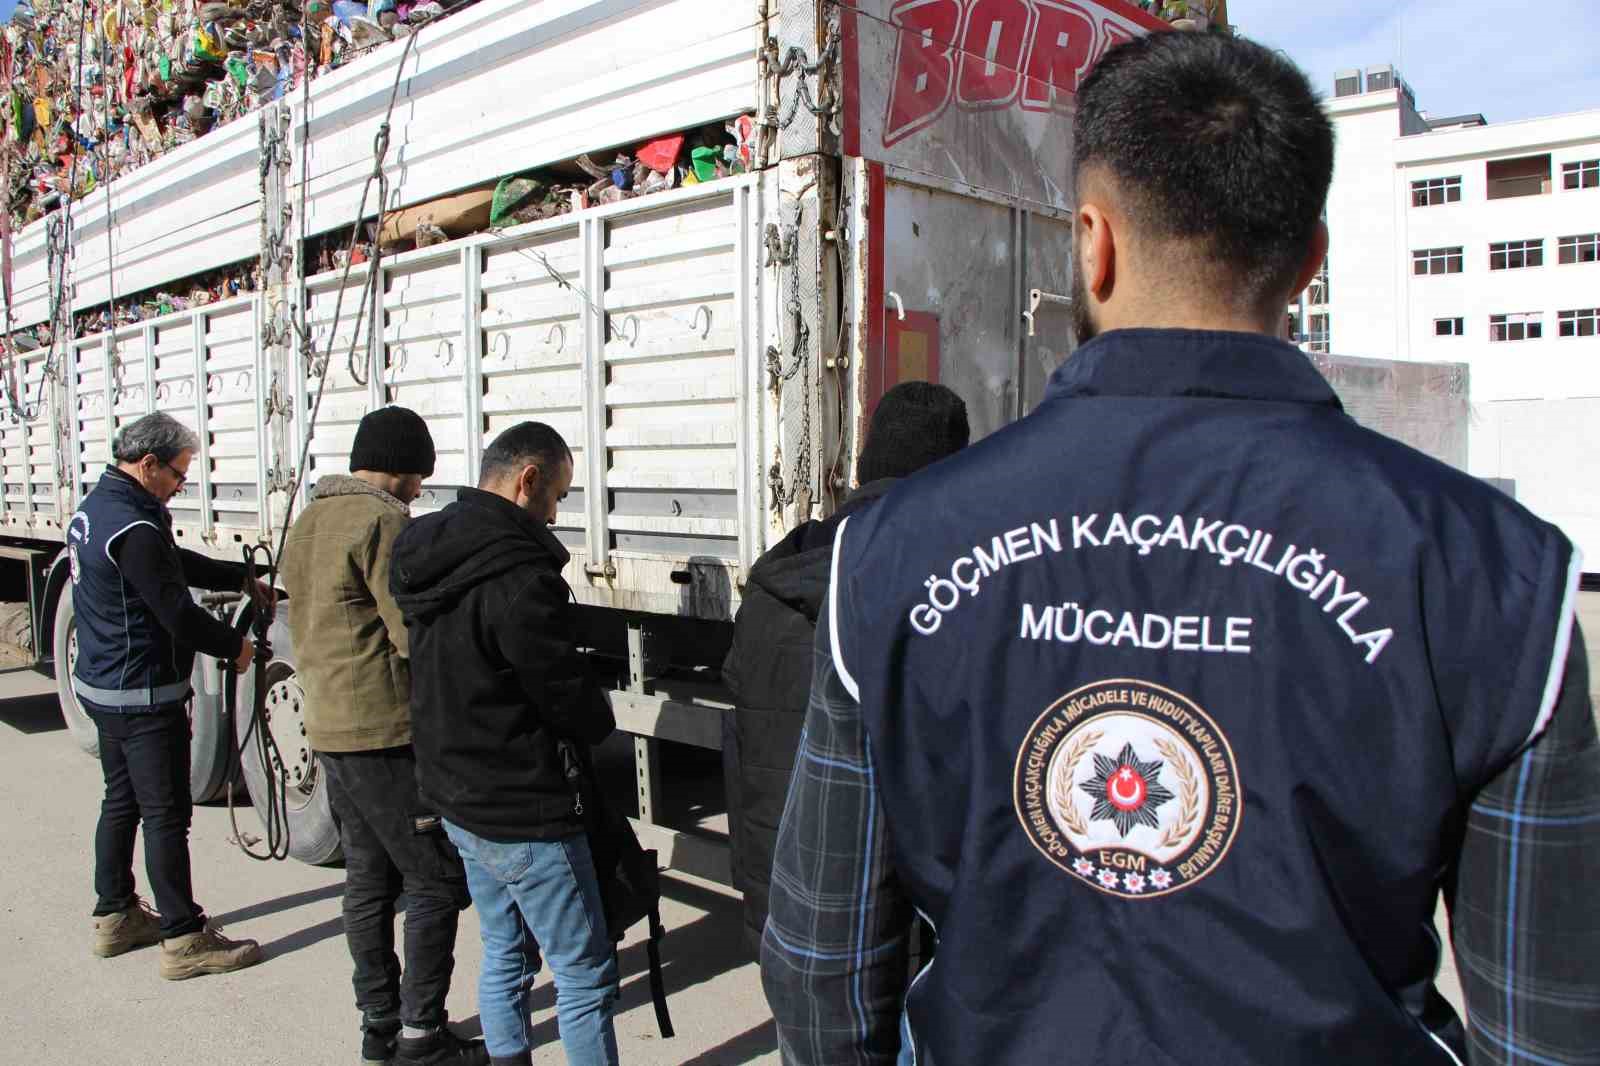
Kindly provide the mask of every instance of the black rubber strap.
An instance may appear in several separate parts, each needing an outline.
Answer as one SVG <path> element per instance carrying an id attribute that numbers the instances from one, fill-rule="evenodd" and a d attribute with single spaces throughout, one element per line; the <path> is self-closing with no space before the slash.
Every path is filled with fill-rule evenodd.
<path id="1" fill-rule="evenodd" d="M 647 946 L 649 964 L 651 992 L 659 1030 L 663 1038 L 672 1038 L 675 1034 L 668 1009 L 659 947 L 659 943 L 665 932 L 657 912 L 652 911 L 649 916 L 650 930 Z"/>

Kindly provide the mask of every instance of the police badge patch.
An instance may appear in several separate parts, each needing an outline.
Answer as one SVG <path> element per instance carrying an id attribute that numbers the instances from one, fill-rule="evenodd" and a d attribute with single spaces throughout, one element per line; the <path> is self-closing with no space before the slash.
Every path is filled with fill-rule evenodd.
<path id="1" fill-rule="evenodd" d="M 79 546 L 87 544 L 91 529 L 90 519 L 84 512 L 78 511 L 73 514 L 68 527 L 68 555 L 70 579 L 75 587 L 81 581 L 81 572 L 79 556 Z"/>
<path id="2" fill-rule="evenodd" d="M 1021 744 L 1015 771 L 1015 806 L 1023 827 L 1038 850 L 1064 871 L 1108 894 L 1135 899 L 1166 895 L 1196 883 L 1214 870 L 1227 855 L 1243 812 L 1243 795 L 1231 748 L 1213 720 L 1191 700 L 1172 690 L 1138 680 L 1106 680 L 1080 688 L 1058 700 L 1037 719 Z"/>

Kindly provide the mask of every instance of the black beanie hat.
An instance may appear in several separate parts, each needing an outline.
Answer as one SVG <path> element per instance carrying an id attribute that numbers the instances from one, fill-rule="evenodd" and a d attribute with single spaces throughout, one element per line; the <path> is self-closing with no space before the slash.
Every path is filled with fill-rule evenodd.
<path id="1" fill-rule="evenodd" d="M 399 406 L 389 406 L 370 412 L 362 418 L 357 430 L 350 459 L 350 470 L 392 474 L 418 474 L 430 478 L 434 472 L 436 456 L 434 444 L 425 420 L 413 411 Z"/>
<path id="2" fill-rule="evenodd" d="M 886 478 L 905 477 L 966 447 L 970 437 L 966 406 L 960 397 L 948 387 L 923 381 L 899 383 L 885 394 L 873 414 L 857 468 L 857 481 L 862 485 Z"/>

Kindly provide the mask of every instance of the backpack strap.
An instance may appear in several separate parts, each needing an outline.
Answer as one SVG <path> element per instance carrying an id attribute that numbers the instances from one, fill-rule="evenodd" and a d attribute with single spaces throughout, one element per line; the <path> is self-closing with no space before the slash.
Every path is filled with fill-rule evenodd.
<path id="1" fill-rule="evenodd" d="M 652 909 L 649 915 L 649 936 L 646 944 L 648 957 L 651 993 L 659 1030 L 663 1038 L 672 1038 L 675 1034 L 667 1004 L 659 945 L 665 934 L 658 910 Z"/>

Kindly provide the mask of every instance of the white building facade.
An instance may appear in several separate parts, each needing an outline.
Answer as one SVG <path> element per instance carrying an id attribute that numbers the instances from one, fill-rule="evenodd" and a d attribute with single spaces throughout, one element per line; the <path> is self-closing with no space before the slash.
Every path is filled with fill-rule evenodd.
<path id="1" fill-rule="evenodd" d="M 1340 73 L 1336 95 L 1326 103 L 1337 132 L 1336 169 L 1327 212 L 1331 239 L 1326 275 L 1307 295 L 1301 336 L 1319 351 L 1417 361 L 1464 363 L 1470 367 L 1469 472 L 1501 481 L 1526 505 L 1565 530 L 1585 552 L 1585 570 L 1600 571 L 1600 110 L 1501 124 L 1486 124 L 1480 115 L 1430 120 L 1391 67 Z"/>

